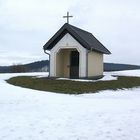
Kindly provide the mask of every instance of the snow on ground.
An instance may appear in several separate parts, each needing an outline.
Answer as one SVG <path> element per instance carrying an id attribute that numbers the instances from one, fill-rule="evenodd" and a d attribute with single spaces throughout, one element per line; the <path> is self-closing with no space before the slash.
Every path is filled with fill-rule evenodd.
<path id="1" fill-rule="evenodd" d="M 140 140 L 140 88 L 135 88 L 131 90 L 107 91 L 103 91 L 99 93 L 93 94 L 71 95 L 59 94 L 28 89 L 14 86 L 8 84 L 3 80 L 21 74 L 0 74 L 0 140 L 113 140 Z M 40 76 L 45 74 L 38 73 L 28 74 L 27 73 L 24 75 Z M 125 74 L 131 73 L 131 70 Z M 115 72 L 118 74 L 121 72 Z M 134 70 L 132 73 L 134 74 Z M 140 70 L 138 73 L 140 74 Z"/>
<path id="2" fill-rule="evenodd" d="M 57 78 L 57 80 L 69 80 L 73 81 L 86 82 L 91 82 L 104 81 L 117 80 L 117 77 L 115 77 L 111 75 L 106 73 L 103 78 L 97 80 L 85 79 L 76 79 L 62 78 Z"/>
<path id="3" fill-rule="evenodd" d="M 104 77 L 96 81 L 104 81 L 117 80 L 117 77 L 115 77 L 111 75 L 107 74 L 109 75 L 105 74 L 107 75 L 104 75 Z"/>
<path id="4" fill-rule="evenodd" d="M 126 70 L 124 71 L 120 71 L 110 72 L 106 72 L 103 74 L 108 75 L 115 75 L 128 76 L 136 76 L 140 77 L 140 70 Z"/>

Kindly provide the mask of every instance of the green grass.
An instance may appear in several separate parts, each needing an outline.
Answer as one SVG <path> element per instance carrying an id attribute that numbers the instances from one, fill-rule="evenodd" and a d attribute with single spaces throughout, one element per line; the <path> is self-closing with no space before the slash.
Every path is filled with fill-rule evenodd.
<path id="1" fill-rule="evenodd" d="M 126 89 L 140 86 L 140 77 L 128 77 L 120 76 L 119 75 L 118 80 L 108 81 L 88 82 L 82 82 L 67 80 L 59 80 L 44 78 L 40 78 L 25 76 L 21 76 L 17 77 L 15 77 L 8 79 L 7 82 L 14 85 L 28 88 L 45 91 L 49 91 L 53 92 L 62 93 L 75 94 L 88 93 L 92 92 L 93 93 L 98 92 L 104 90 L 111 90 Z"/>

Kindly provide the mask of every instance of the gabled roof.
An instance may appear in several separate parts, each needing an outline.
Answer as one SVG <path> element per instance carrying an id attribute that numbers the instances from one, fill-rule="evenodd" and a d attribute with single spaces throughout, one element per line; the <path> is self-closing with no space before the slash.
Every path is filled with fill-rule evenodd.
<path id="1" fill-rule="evenodd" d="M 104 45 L 100 43 L 92 34 L 93 33 L 88 32 L 76 27 L 71 25 L 67 23 L 65 23 L 56 33 L 43 47 L 44 50 L 51 50 L 62 37 L 67 33 L 68 33 L 74 38 L 85 48 L 89 50 L 91 50 L 102 53 L 107 54 L 111 54 L 109 50 L 103 46 Z"/>

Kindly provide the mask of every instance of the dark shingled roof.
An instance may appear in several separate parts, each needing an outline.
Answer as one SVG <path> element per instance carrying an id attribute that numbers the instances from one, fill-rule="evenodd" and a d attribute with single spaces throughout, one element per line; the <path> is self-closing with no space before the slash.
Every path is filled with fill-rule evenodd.
<path id="1" fill-rule="evenodd" d="M 43 47 L 44 50 L 51 50 L 62 37 L 67 33 L 68 33 L 74 38 L 85 48 L 89 50 L 91 50 L 102 53 L 107 54 L 111 54 L 109 50 L 102 45 L 92 34 L 93 33 L 88 32 L 76 27 L 71 25 L 67 23 L 65 23 L 56 33 Z"/>

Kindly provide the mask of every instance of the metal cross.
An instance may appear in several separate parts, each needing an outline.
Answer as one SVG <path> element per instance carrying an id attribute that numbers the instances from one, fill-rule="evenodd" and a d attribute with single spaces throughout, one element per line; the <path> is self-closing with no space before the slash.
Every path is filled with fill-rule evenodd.
<path id="1" fill-rule="evenodd" d="M 63 16 L 63 18 L 67 18 L 67 23 L 69 23 L 69 18 L 73 17 L 74 16 L 69 16 L 69 12 L 67 12 L 67 16 Z"/>

